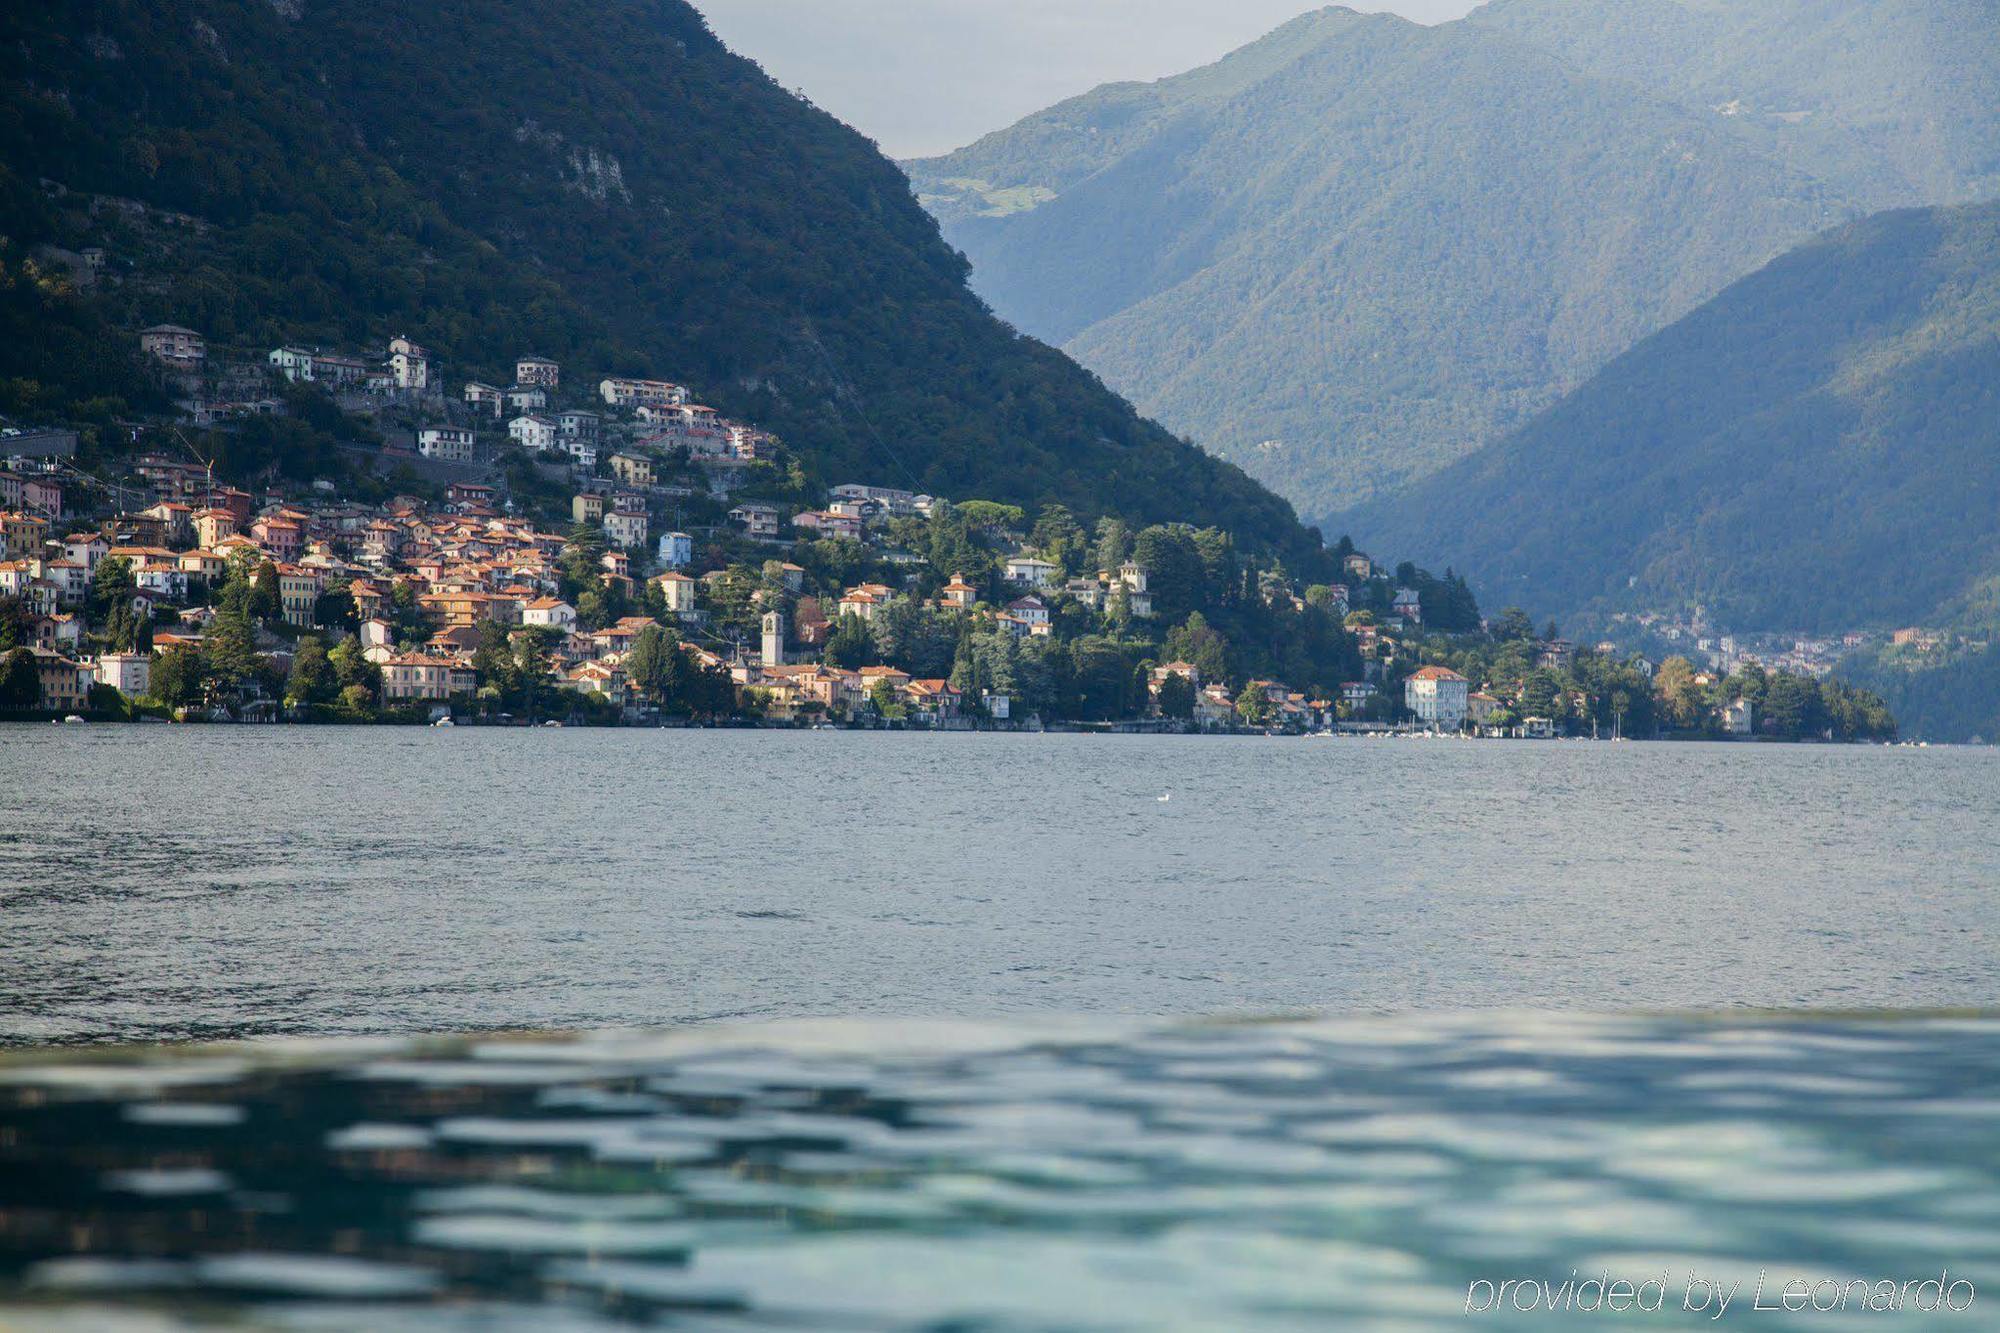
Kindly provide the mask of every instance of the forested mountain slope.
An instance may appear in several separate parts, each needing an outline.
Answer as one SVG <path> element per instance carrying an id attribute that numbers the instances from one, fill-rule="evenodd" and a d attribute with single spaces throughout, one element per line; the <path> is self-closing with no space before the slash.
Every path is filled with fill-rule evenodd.
<path id="1" fill-rule="evenodd" d="M 775 429 L 828 480 L 863 478 L 958 497 L 1067 502 L 1080 512 L 1213 522 L 1284 551 L 1315 547 L 1283 502 L 1138 415 L 1058 352 L 1016 335 L 985 311 L 897 169 L 856 133 L 797 100 L 714 40 L 697 11 L 679 0 L 444 0 L 413 6 L 370 0 L 64 0 L 0 13 L 0 223 L 8 276 L 0 295 L 0 410 L 34 415 L 127 387 L 104 350 L 157 319 L 189 324 L 220 343 L 373 346 L 400 332 L 431 346 L 453 378 L 496 376 L 529 349 L 596 371 L 685 378 L 721 409 Z M 23 257 L 39 244 L 105 244 L 129 281 L 78 301 L 28 280 Z M 131 225 L 104 197 L 130 199 L 192 219 L 173 235 Z"/>
<path id="2" fill-rule="evenodd" d="M 1993 118 L 2000 101 L 2000 18 L 1987 0 L 1629 0 L 1589 6 L 1600 21 L 1583 22 L 1578 0 L 1491 0 L 1466 20 L 1534 43 L 1592 75 L 1628 81 L 1686 107 L 1714 110 L 1747 138 L 1818 178 L 1833 181 L 1875 209 L 1915 200 L 1943 204 L 1994 197 L 2000 190 L 2000 138 Z"/>
<path id="3" fill-rule="evenodd" d="M 1518 434 L 1411 489 L 1344 516 L 1356 528 L 1402 552 L 1479 571 L 1478 592 L 1490 604 L 1533 591 L 1537 604 L 1563 614 L 1705 605 L 1717 623 L 1747 630 L 1841 631 L 1919 625 L 2000 624 L 2000 256 L 2000 204 L 1881 214 L 1799 247 L 1624 355 Z"/>
<path id="4" fill-rule="evenodd" d="M 974 262 L 974 286 L 1020 327 L 1062 344 L 1150 413 L 1276 486 L 1313 517 L 1423 477 L 1518 427 L 1617 355 L 1788 248 L 1835 224 L 1895 206 L 1986 197 L 2000 179 L 2000 105 L 1992 22 L 1964 0 L 1742 3 L 1702 0 L 1502 0 L 1464 21 L 1430 28 L 1334 8 L 1304 17 L 1211 67 L 1155 84 L 1106 86 L 940 159 L 906 164 L 924 200 Z"/>

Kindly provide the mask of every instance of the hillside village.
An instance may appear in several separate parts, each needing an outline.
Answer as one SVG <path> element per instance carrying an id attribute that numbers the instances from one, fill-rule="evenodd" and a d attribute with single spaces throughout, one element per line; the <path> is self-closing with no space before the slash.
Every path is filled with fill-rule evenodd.
<path id="1" fill-rule="evenodd" d="M 370 355 L 286 345 L 216 366 L 197 330 L 160 324 L 137 334 L 138 349 L 178 397 L 172 428 L 132 426 L 114 450 L 81 448 L 76 430 L 17 431 L 0 439 L 2 708 L 58 715 L 225 720 L 718 722 L 954 728 L 1083 725 L 1132 730 L 1436 732 L 1531 738 L 1659 732 L 1657 712 L 1685 734 L 1757 735 L 1758 664 L 1738 661 L 1736 676 L 1688 672 L 1701 701 L 1653 709 L 1655 665 L 1536 632 L 1518 613 L 1497 628 L 1482 619 L 1462 578 L 1383 568 L 1345 542 L 1328 556 L 1335 578 L 1305 587 L 1238 552 L 1228 534 L 1173 525 L 1133 531 L 1113 516 L 1087 528 L 1060 504 L 1037 511 L 856 481 L 814 490 L 776 437 L 700 405 L 684 384 L 605 375 L 572 387 L 558 361 L 523 354 L 508 385 L 453 379 L 425 348 L 399 335 Z M 269 422 L 296 416 L 372 424 L 378 443 L 347 447 L 368 465 L 300 482 L 278 459 L 231 485 L 215 463 Z M 1820 685 L 1804 682 L 1815 701 L 1784 722 L 1784 735 L 1882 735 L 1884 725 L 1819 705 Z M 370 499 L 387 476 L 415 487 Z"/>

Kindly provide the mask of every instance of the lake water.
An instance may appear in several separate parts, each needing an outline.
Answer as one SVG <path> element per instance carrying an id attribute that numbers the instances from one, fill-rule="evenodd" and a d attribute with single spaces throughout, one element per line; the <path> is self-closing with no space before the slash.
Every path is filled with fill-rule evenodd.
<path id="1" fill-rule="evenodd" d="M 0 1329 L 84 1333 L 246 1330 L 592 1333 L 614 1329 L 948 1333 L 1507 1329 L 2000 1326 L 2000 1018 L 1829 1011 L 1991 1007 L 1995 996 L 2000 758 L 1986 751 L 813 733 L 8 727 L 0 730 L 0 1088 Z M 1591 1280 L 1624 1282 L 1663 1308 L 1622 1318 L 1588 1307 Z M 1760 1274 L 1767 1304 L 1797 1281 L 1840 1313 L 1755 1312 Z M 91 1045 L 245 1038 L 222 1046 Z"/>
<path id="2" fill-rule="evenodd" d="M 6 726 L 0 729 L 0 1042 L 604 1027 L 802 1015 L 1206 1014 L 1528 1007 L 1548 1009 L 1909 1008 L 1992 1004 L 2000 949 L 2000 754 L 1979 750 L 746 732 Z"/>
<path id="3" fill-rule="evenodd" d="M 1486 1014 L 1257 1023 L 815 1021 L 558 1039 L 0 1057 L 0 1328 L 56 1333 L 277 1329 L 332 1333 L 600 1333 L 615 1329 L 833 1333 L 1268 1333 L 1624 1328 L 1993 1329 L 2000 1284 L 2000 1022 L 1963 1019 L 1650 1019 Z M 1571 1281 L 1574 1306 L 1483 1313 L 1501 1283 Z M 1760 1272 L 1767 1306 L 1792 1282 L 1842 1313 L 1753 1313 Z M 1590 1281 L 1627 1283 L 1646 1313 L 1591 1313 Z M 1868 1312 L 1884 1282 L 1904 1305 Z"/>

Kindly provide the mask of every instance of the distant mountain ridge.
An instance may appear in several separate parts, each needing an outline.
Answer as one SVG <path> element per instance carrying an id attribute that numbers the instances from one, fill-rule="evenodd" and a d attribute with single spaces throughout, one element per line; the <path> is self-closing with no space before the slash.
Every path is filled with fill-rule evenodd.
<path id="1" fill-rule="evenodd" d="M 1155 84 L 1102 87 L 943 158 L 905 164 L 923 200 L 973 262 L 973 285 L 1005 318 L 1068 349 L 1150 413 L 1273 485 L 1314 518 L 1418 480 L 1516 429 L 1619 353 L 1793 245 L 1829 227 L 1887 207 L 1986 198 L 2000 183 L 2000 41 L 1967 0 L 1885 6 L 1862 0 L 1630 0 L 1496 0 L 1466 20 L 1433 28 L 1333 8 L 1303 17 L 1210 67 Z M 1852 72 L 1866 58 L 1886 69 L 1873 86 Z"/>
<path id="2" fill-rule="evenodd" d="M 1475 590 L 1489 603 L 1533 594 L 1535 604 L 1565 617 L 1703 605 L 1715 624 L 1824 634 L 1912 625 L 2000 625 L 2000 247 L 2000 204 L 1884 213 L 1809 241 L 1628 352 L 1519 433 L 1410 489 L 1343 514 L 1342 520 L 1403 552 L 1480 571 Z"/>
<path id="3" fill-rule="evenodd" d="M 858 134 L 798 100 L 721 44 L 683 0 L 440 0 L 414 8 L 376 0 L 67 0 L 0 11 L 0 245 L 17 273 L 34 246 L 104 244 L 125 281 L 79 301 L 49 297 L 29 281 L 0 283 L 0 410 L 33 411 L 111 391 L 107 330 L 129 349 L 131 328 L 167 320 L 249 347 L 301 341 L 360 348 L 403 332 L 434 350 L 452 379 L 499 376 L 530 348 L 599 372 L 687 378 L 729 414 L 773 428 L 827 482 L 859 480 L 1031 505 L 1059 499 L 1082 514 L 1213 523 L 1278 552 L 1318 552 L 1288 506 L 1243 475 L 1148 422 L 1064 356 L 1008 330 L 963 286 L 965 271 L 894 167 Z M 126 227 L 90 199 L 125 198 L 199 221 L 180 231 Z"/>
<path id="4" fill-rule="evenodd" d="M 1819 179 L 1841 182 L 1873 210 L 1916 199 L 1937 204 L 1970 202 L 2000 196 L 2000 145 L 1992 119 L 2000 100 L 2000 23 L 1987 0 L 1832 0 L 1615 0 L 1616 25 L 1579 22 L 1578 0 L 1492 0 L 1465 20 L 1529 41 L 1593 76 L 1627 81 L 1677 104 L 1716 111 L 1756 145 Z"/>

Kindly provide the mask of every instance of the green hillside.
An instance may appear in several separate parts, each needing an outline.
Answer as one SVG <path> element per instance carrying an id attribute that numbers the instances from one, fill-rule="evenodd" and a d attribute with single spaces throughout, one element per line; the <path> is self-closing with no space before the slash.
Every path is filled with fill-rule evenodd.
<path id="1" fill-rule="evenodd" d="M 376 347 L 398 332 L 431 346 L 452 378 L 499 378 L 520 352 L 538 350 L 594 372 L 681 377 L 721 409 L 775 429 L 829 481 L 856 479 L 1029 504 L 1057 498 L 1085 515 L 1113 510 L 1140 521 L 1200 519 L 1287 553 L 1315 547 L 1286 505 L 1241 474 L 1149 423 L 1055 350 L 1013 334 L 964 288 L 965 271 L 894 167 L 857 134 L 797 100 L 714 40 L 696 11 L 679 0 L 449 0 L 413 7 L 372 0 L 77 0 L 6 8 L 0 29 L 0 410 L 33 416 L 141 393 L 109 346 L 129 347 L 129 329 L 168 319 L 240 347 L 295 341 Z M 126 281 L 82 300 L 30 280 L 25 257 L 41 244 L 104 245 Z M 189 215 L 185 226 L 108 205 L 110 197 Z"/>
<path id="2" fill-rule="evenodd" d="M 1537 604 L 1564 615 L 1705 604 L 1716 622 L 1739 629 L 1832 632 L 1917 625 L 2000 624 L 2000 289 L 2000 204 L 1882 214 L 1803 245 L 1633 349 L 1521 432 L 1411 489 L 1344 515 L 1358 533 L 1420 558 L 1481 571 L 1480 597 L 1495 604 L 1532 589 Z"/>
<path id="3" fill-rule="evenodd" d="M 1991 23 L 1974 23 L 1961 43 L 1939 40 L 1976 7 L 1962 0 L 1723 3 L 1719 0 L 1502 0 L 1464 21 L 1430 28 L 1334 8 L 1304 17 L 1210 68 L 1151 85 L 1114 85 L 1063 104 L 945 158 L 907 164 L 922 198 L 974 262 L 974 285 L 1006 318 L 1065 347 L 1149 413 L 1275 486 L 1313 517 L 1428 475 L 1520 426 L 1617 355 L 1788 248 L 1829 227 L 1887 207 L 1985 197 L 2000 181 L 2000 97 Z"/>

